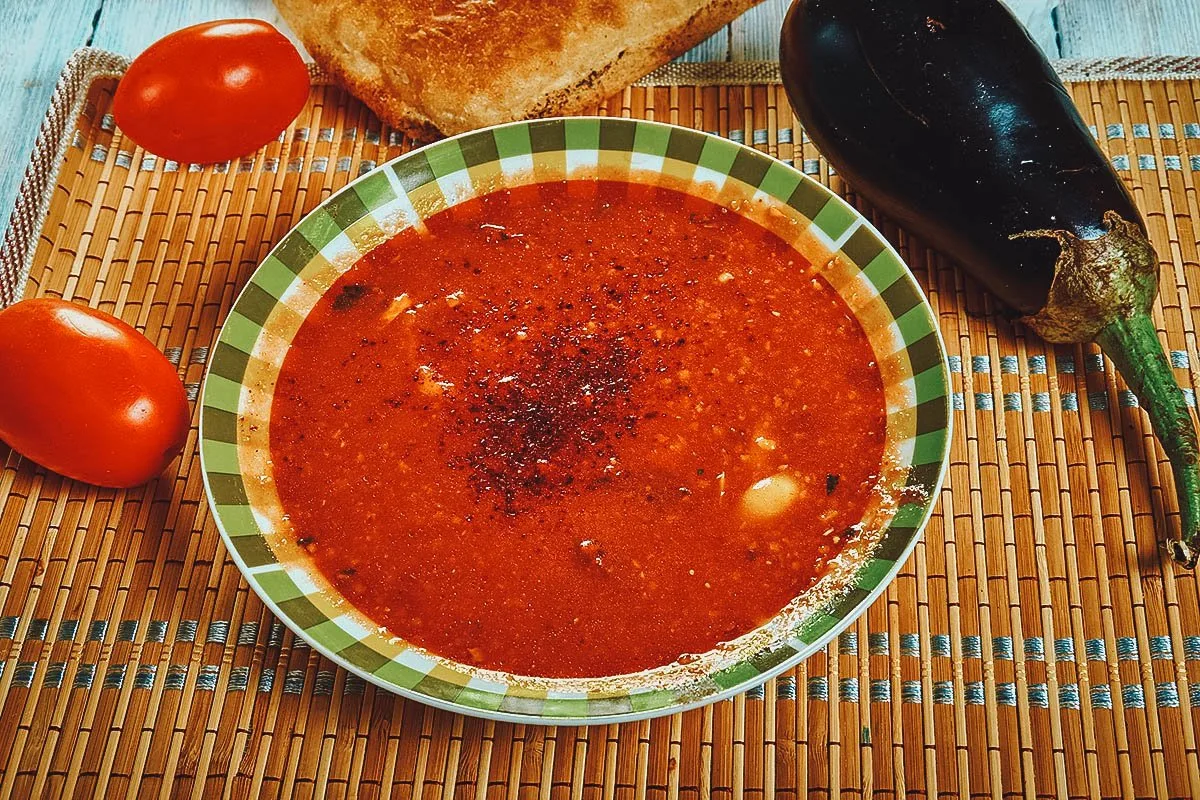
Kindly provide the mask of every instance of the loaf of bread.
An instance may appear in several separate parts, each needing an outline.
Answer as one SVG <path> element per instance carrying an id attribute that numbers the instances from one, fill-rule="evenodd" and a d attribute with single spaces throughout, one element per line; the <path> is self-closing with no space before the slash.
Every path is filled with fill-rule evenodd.
<path id="1" fill-rule="evenodd" d="M 571 113 L 597 103 L 712 34 L 759 0 L 275 0 L 277 7 L 316 60 L 389 124 L 415 135 L 449 134 L 522 118 Z"/>

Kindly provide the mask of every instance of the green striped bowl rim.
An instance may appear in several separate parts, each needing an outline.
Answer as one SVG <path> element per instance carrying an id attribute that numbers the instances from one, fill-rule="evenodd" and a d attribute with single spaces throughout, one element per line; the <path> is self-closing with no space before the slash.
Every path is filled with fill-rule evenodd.
<path id="1" fill-rule="evenodd" d="M 848 203 L 796 169 L 757 150 L 720 137 L 677 126 L 639 120 L 579 117 L 511 123 L 442 140 L 378 166 L 332 195 L 297 224 L 269 253 L 237 298 L 213 348 L 201 396 L 200 449 L 203 479 L 213 515 L 231 557 L 264 603 L 299 636 L 336 663 L 379 686 L 441 708 L 495 719 L 560 724 L 608 723 L 672 713 L 739 693 L 789 668 L 836 636 L 884 590 L 915 546 L 936 501 L 948 464 L 951 420 L 945 352 L 933 311 L 896 250 Z M 339 596 L 278 529 L 271 512 L 269 467 L 264 467 L 266 433 L 250 434 L 269 414 L 270 391 L 288 341 L 316 298 L 360 256 L 398 231 L 463 198 L 530 181 L 597 176 L 666 183 L 725 201 L 733 198 L 775 208 L 792 222 L 796 237 L 828 249 L 835 288 L 849 299 L 873 344 L 889 392 L 888 451 L 896 462 L 890 489 L 900 499 L 839 573 L 825 577 L 785 623 L 783 616 L 731 650 L 633 675 L 593 680 L 540 679 L 472 669 L 433 655 L 381 631 Z"/>

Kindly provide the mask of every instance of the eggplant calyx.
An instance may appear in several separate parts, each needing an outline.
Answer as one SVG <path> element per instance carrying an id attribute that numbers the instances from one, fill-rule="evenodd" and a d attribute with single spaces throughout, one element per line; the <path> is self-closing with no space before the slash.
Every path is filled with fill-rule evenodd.
<path id="1" fill-rule="evenodd" d="M 1115 210 L 1104 213 L 1105 233 L 1094 239 L 1083 239 L 1066 230 L 1042 229 L 1013 234 L 1010 238 L 1055 238 L 1061 247 L 1045 306 L 1039 312 L 1021 319 L 1046 341 L 1060 343 L 1079 343 L 1093 340 L 1112 320 L 1148 311 L 1157 293 L 1158 283 L 1158 257 L 1140 225 L 1122 218 Z"/>
<path id="2" fill-rule="evenodd" d="M 1191 546 L 1181 539 L 1171 539 L 1164 542 L 1164 547 L 1173 560 L 1185 567 L 1191 569 L 1196 566 L 1198 558 L 1197 552 Z"/>
<path id="3" fill-rule="evenodd" d="M 1200 448 L 1193 419 L 1159 341 L 1154 323 L 1147 313 L 1140 311 L 1113 320 L 1097 335 L 1097 342 L 1116 367 L 1145 410 L 1171 464 L 1180 515 L 1180 533 L 1166 538 L 1164 546 L 1173 559 L 1188 568 L 1195 567 L 1200 553 Z"/>

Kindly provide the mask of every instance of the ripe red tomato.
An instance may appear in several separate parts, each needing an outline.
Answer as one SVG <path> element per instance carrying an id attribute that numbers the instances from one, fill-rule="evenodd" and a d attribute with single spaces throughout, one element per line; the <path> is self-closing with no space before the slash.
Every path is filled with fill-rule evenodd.
<path id="1" fill-rule="evenodd" d="M 306 66 L 294 46 L 275 28 L 261 20 L 239 19 L 204 23 L 176 31 L 154 43 L 135 59 L 118 85 L 113 104 L 114 119 L 123 132 L 153 154 L 181 162 L 200 163 L 222 162 L 252 152 L 275 138 L 297 116 L 308 96 L 310 83 Z"/>
<path id="2" fill-rule="evenodd" d="M 0 438 L 28 458 L 63 475 L 97 485 L 125 488 L 142 484 L 159 474 L 181 449 L 189 431 L 190 415 L 186 395 L 175 368 L 147 338 L 119 319 L 94 309 L 51 298 L 26 299 L 0 311 Z"/>

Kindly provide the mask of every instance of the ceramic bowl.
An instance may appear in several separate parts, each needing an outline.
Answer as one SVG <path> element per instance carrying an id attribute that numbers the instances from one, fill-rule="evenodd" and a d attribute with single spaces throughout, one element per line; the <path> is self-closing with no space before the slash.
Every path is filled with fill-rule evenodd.
<path id="1" fill-rule="evenodd" d="M 434 706 L 493 719 L 564 724 L 622 721 L 671 713 L 739 693 L 798 663 L 842 630 L 883 591 L 912 550 L 932 511 L 948 462 L 950 433 L 949 389 L 945 355 L 933 312 L 900 256 L 854 208 L 794 168 L 757 150 L 714 135 L 658 123 L 614 118 L 567 118 L 515 123 L 460 135 L 406 154 L 376 168 L 336 192 L 297 224 L 266 257 L 236 300 L 215 344 L 204 384 L 200 430 L 202 466 L 208 498 L 226 546 L 251 587 L 286 625 L 329 659 L 377 685 Z M 446 660 L 390 635 L 339 596 L 289 535 L 272 479 L 268 447 L 271 392 L 288 344 L 317 300 L 359 257 L 404 228 L 466 198 L 505 187 L 552 180 L 592 180 L 597 177 L 662 184 L 703 196 L 760 221 L 794 244 L 845 299 L 870 339 L 883 375 L 888 408 L 884 474 L 879 499 L 868 509 L 863 530 L 815 585 L 762 628 L 691 660 L 628 675 L 591 679 L 551 679 L 488 671 Z"/>

